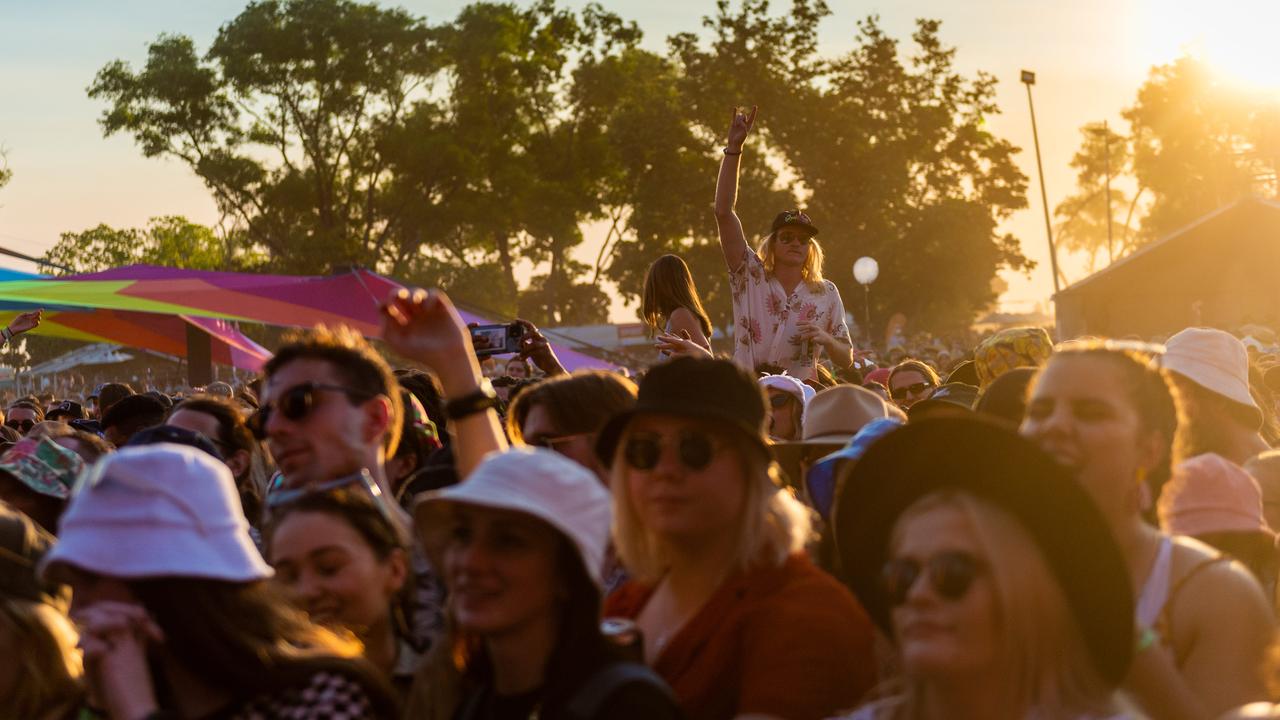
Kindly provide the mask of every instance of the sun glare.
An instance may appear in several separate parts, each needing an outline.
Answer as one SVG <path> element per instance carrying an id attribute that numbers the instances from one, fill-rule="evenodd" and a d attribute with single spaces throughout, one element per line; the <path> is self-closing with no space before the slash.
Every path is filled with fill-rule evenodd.
<path id="1" fill-rule="evenodd" d="M 1148 65 L 1167 63 L 1183 53 L 1191 53 L 1203 58 L 1221 73 L 1224 79 L 1260 91 L 1280 94 L 1280 4 L 1278 0 L 1144 0 L 1144 12 L 1140 14 L 1140 33 L 1145 39 L 1142 61 Z"/>

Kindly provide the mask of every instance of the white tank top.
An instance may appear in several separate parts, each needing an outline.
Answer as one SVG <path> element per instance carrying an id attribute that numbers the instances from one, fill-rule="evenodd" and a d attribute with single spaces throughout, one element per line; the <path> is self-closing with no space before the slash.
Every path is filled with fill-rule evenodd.
<path id="1" fill-rule="evenodd" d="M 1155 561 L 1137 600 L 1135 618 L 1140 627 L 1151 628 L 1155 627 L 1169 597 L 1171 576 L 1173 543 L 1170 537 L 1166 536 L 1162 538 Z"/>

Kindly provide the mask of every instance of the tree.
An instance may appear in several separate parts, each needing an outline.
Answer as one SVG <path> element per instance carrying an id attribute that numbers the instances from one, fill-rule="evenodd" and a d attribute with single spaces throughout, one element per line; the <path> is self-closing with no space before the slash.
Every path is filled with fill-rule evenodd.
<path id="1" fill-rule="evenodd" d="M 265 0 L 253 3 L 221 29 L 206 56 L 198 57 L 190 37 L 165 34 L 150 45 L 145 67 L 137 72 L 118 59 L 100 70 L 89 90 L 90 96 L 110 103 L 100 122 L 106 135 L 129 132 L 148 157 L 172 157 L 188 165 L 213 193 L 220 209 L 251 242 L 268 249 L 278 271 L 321 272 L 355 264 L 374 265 L 396 253 L 398 223 L 404 207 L 386 198 L 389 159 L 383 153 L 383 140 L 400 125 L 412 98 L 435 69 L 436 56 L 426 24 L 402 11 L 342 0 Z"/>
<path id="2" fill-rule="evenodd" d="M 438 29 L 438 42 L 450 93 L 439 107 L 418 106 L 408 119 L 400 190 L 418 198 L 405 223 L 412 233 L 437 239 L 406 259 L 412 273 L 444 268 L 448 277 L 476 274 L 457 266 L 484 267 L 491 258 L 501 274 L 489 284 L 493 304 L 505 311 L 539 309 L 531 317 L 546 322 L 584 321 L 604 316 L 606 304 L 581 302 L 583 295 L 599 296 L 598 287 L 578 288 L 586 267 L 571 259 L 570 251 L 582 242 L 581 223 L 604 216 L 602 186 L 614 172 L 609 154 L 609 117 L 579 91 L 582 79 L 620 52 L 632 51 L 641 34 L 635 26 L 592 4 L 576 15 L 544 0 L 522 10 L 510 4 L 478 3 L 467 6 L 453 23 Z M 547 268 L 545 274 L 534 274 L 528 292 L 538 297 L 518 300 L 515 266 L 522 260 Z M 444 138 L 440 142 L 428 141 L 429 151 L 411 149 L 425 136 Z"/>
<path id="3" fill-rule="evenodd" d="M 1131 250 L 1138 242 L 1131 232 L 1126 208 L 1132 203 L 1126 192 L 1116 187 L 1114 180 L 1125 173 L 1130 166 L 1131 156 L 1128 139 L 1111 130 L 1102 123 L 1090 123 L 1081 129 L 1082 145 L 1071 161 L 1071 167 L 1077 171 L 1077 192 L 1056 206 L 1054 213 L 1059 220 L 1055 233 L 1058 244 L 1066 251 L 1087 253 L 1091 271 L 1100 252 L 1105 250 L 1109 262 Z M 1112 178 L 1109 201 L 1107 197 L 1108 174 Z M 1117 225 L 1117 212 L 1123 215 Z"/>
<path id="4" fill-rule="evenodd" d="M 12 170 L 8 167 L 7 160 L 3 152 L 0 152 L 0 188 L 2 188 L 11 181 L 13 174 Z"/>
<path id="5" fill-rule="evenodd" d="M 1208 213 L 1252 193 L 1275 194 L 1276 163 L 1280 153 L 1280 110 L 1274 101 L 1262 99 L 1221 80 L 1198 58 L 1184 55 L 1168 65 L 1154 67 L 1122 116 L 1130 125 L 1127 137 L 1111 132 L 1104 141 L 1100 124 L 1092 123 L 1082 128 L 1083 141 L 1071 164 L 1077 171 L 1077 190 L 1054 210 L 1060 221 L 1057 231 L 1065 249 L 1088 253 L 1091 264 L 1106 241 L 1106 205 L 1103 197 L 1105 150 L 1110 141 L 1112 176 L 1137 187 L 1132 196 L 1113 186 L 1111 198 L 1117 258 L 1185 226 Z"/>
<path id="6" fill-rule="evenodd" d="M 237 247 L 234 238 L 221 238 L 212 229 L 192 222 L 181 216 L 165 216 L 151 219 L 145 228 L 117 229 L 104 224 L 83 231 L 62 233 L 58 242 L 44 254 L 43 259 L 58 266 L 69 268 L 72 273 L 86 273 L 139 263 L 190 269 L 211 270 L 247 269 L 262 263 L 261 256 Z"/>
<path id="7" fill-rule="evenodd" d="M 1130 123 L 1134 157 L 1133 168 L 1138 185 L 1149 192 L 1153 200 L 1142 222 L 1142 233 L 1149 242 L 1251 192 L 1262 165 L 1255 152 L 1259 138 L 1252 134 L 1254 115 L 1259 109 L 1246 94 L 1219 80 L 1201 60 L 1187 55 L 1168 65 L 1153 68 L 1134 102 L 1122 115 Z"/>

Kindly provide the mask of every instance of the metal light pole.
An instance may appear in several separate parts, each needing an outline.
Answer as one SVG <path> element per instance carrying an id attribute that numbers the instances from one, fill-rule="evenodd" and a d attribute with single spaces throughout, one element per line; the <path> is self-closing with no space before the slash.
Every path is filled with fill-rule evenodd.
<path id="1" fill-rule="evenodd" d="M 1041 155 L 1031 90 L 1031 86 L 1035 84 L 1035 72 L 1023 70 L 1021 74 L 1021 82 L 1026 86 L 1036 154 L 1037 166 L 1041 190 L 1047 237 L 1048 241 L 1055 294 L 1060 291 L 1059 273 L 1048 205 L 1044 179 Z"/>
<path id="2" fill-rule="evenodd" d="M 1105 146 L 1104 154 L 1105 172 L 1105 185 L 1106 199 L 1108 252 L 1109 262 L 1114 263 L 1113 240 L 1113 231 L 1111 198 L 1110 141 L 1108 123 L 1104 119 L 1103 131 Z"/>
<path id="3" fill-rule="evenodd" d="M 872 342 L 869 301 L 870 286 L 878 277 L 878 262 L 872 258 L 864 256 L 858 259 L 853 265 L 853 274 L 856 281 L 864 287 L 864 325 L 867 343 L 867 347 L 871 348 Z"/>

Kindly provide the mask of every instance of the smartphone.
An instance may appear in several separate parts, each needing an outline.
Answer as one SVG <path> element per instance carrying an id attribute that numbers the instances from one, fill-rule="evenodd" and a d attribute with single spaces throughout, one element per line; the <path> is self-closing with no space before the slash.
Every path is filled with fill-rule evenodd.
<path id="1" fill-rule="evenodd" d="M 516 353 L 520 352 L 520 343 L 524 333 L 524 326 L 516 323 L 509 324 L 483 325 L 470 327 L 471 339 L 476 356 L 481 358 L 493 355 Z"/>

